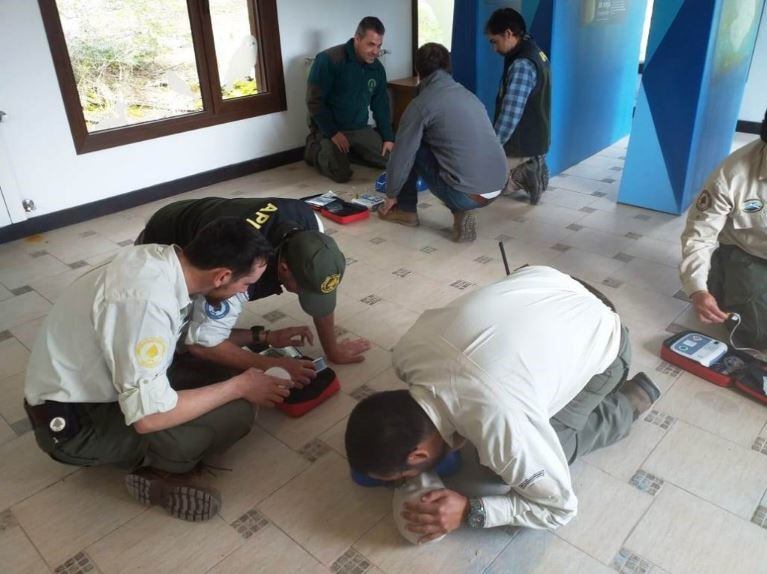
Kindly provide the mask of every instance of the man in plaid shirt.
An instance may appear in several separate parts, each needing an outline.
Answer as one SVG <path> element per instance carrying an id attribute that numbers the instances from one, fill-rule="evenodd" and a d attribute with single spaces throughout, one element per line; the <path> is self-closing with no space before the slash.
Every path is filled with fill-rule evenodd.
<path id="1" fill-rule="evenodd" d="M 550 72 L 548 58 L 527 33 L 524 20 L 518 12 L 508 7 L 494 11 L 486 25 L 485 31 L 495 51 L 504 57 L 504 72 L 496 101 L 494 127 L 507 156 L 510 172 L 506 192 L 522 189 L 529 194 L 531 204 L 537 204 L 548 183 L 548 168 L 544 160 L 550 144 Z"/>

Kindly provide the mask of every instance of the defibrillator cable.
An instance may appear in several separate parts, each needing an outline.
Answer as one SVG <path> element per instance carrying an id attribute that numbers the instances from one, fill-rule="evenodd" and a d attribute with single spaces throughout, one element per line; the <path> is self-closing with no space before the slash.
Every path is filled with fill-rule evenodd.
<path id="1" fill-rule="evenodd" d="M 729 332 L 729 342 L 731 347 L 739 351 L 750 353 L 754 353 L 756 358 L 763 361 L 767 361 L 767 357 L 763 352 L 753 348 L 747 347 L 741 347 L 735 344 L 734 339 L 735 332 L 741 324 L 741 316 L 737 313 L 730 313 L 725 322 L 725 327 Z"/>

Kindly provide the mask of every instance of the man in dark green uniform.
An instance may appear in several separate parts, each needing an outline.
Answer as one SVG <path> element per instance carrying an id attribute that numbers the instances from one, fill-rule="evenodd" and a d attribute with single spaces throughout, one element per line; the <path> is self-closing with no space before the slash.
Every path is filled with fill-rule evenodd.
<path id="1" fill-rule="evenodd" d="M 266 270 L 258 281 L 249 287 L 246 297 L 235 297 L 223 302 L 211 301 L 204 309 L 195 310 L 187 343 L 193 343 L 190 349 L 196 357 L 235 369 L 262 368 L 259 356 L 242 349 L 245 345 L 265 343 L 279 348 L 294 344 L 292 338 L 311 338 L 311 332 L 304 327 L 294 327 L 272 332 L 257 326 L 249 330 L 233 328 L 244 303 L 283 293 L 283 289 L 297 294 L 303 310 L 313 318 L 324 353 L 331 362 L 341 364 L 363 361 L 370 344 L 366 339 L 337 341 L 335 333 L 334 314 L 337 290 L 345 270 L 345 257 L 331 237 L 322 233 L 321 224 L 312 209 L 304 201 L 281 198 L 242 198 L 228 199 L 211 197 L 202 199 L 178 201 L 165 206 L 152 216 L 136 242 L 143 243 L 175 244 L 182 247 L 189 243 L 207 223 L 221 216 L 242 218 L 263 235 L 275 250 L 275 255 L 269 259 Z M 312 362 L 286 358 L 280 366 L 288 370 L 294 382 L 305 383 L 315 375 Z M 199 329 L 194 320 L 198 315 L 203 317 Z"/>
<path id="2" fill-rule="evenodd" d="M 545 160 L 550 144 L 550 115 L 551 87 L 549 59 L 528 34 L 524 20 L 520 14 L 511 8 L 495 10 L 486 24 L 486 34 L 495 51 L 504 57 L 504 71 L 496 101 L 494 125 L 498 137 L 506 152 L 510 172 L 506 190 L 510 192 L 521 189 L 529 194 L 531 204 L 537 204 L 548 183 L 549 173 Z"/>
<path id="3" fill-rule="evenodd" d="M 308 164 L 316 167 L 319 172 L 339 183 L 347 182 L 352 174 L 350 161 L 381 168 L 386 166 L 387 155 L 393 147 L 394 137 L 391 121 L 385 69 L 378 59 L 385 31 L 382 21 L 375 17 L 365 17 L 360 21 L 354 37 L 345 43 L 325 50 L 317 55 L 309 74 L 306 99 L 310 118 L 310 133 L 306 139 L 305 159 Z M 377 126 L 375 130 L 368 125 L 370 108 Z"/>

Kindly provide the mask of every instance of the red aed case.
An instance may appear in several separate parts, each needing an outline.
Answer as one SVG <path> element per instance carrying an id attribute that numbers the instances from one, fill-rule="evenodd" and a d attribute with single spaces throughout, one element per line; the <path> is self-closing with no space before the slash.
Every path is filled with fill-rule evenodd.
<path id="1" fill-rule="evenodd" d="M 283 403 L 277 405 L 277 408 L 289 416 L 296 418 L 301 416 L 318 406 L 340 390 L 340 384 L 336 374 L 331 368 L 328 367 L 318 372 L 315 378 L 307 385 L 301 389 L 297 388 L 292 389 L 290 394 Z"/>
<path id="2" fill-rule="evenodd" d="M 338 198 L 320 207 L 309 204 L 314 210 L 319 212 L 322 216 L 342 225 L 369 218 L 370 211 L 365 207 L 348 202 Z M 302 198 L 303 202 L 323 194 L 318 194 Z"/>
<path id="3" fill-rule="evenodd" d="M 728 346 L 726 354 L 708 367 L 696 361 L 677 353 L 673 349 L 674 344 L 689 336 L 700 334 L 693 331 L 684 331 L 667 338 L 662 345 L 660 355 L 662 359 L 714 384 L 723 387 L 734 387 L 763 403 L 767 404 L 767 394 L 765 394 L 762 377 L 767 377 L 767 364 L 746 353 Z M 731 364 L 739 362 L 740 366 L 735 369 Z"/>

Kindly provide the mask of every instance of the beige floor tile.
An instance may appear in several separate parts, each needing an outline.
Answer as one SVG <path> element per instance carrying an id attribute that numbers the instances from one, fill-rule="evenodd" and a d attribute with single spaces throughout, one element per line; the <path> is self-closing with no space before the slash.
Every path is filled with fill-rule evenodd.
<path id="1" fill-rule="evenodd" d="M 14 295 L 13 293 L 1 285 L 0 286 L 0 301 L 13 297 Z"/>
<path id="2" fill-rule="evenodd" d="M 617 479 L 596 468 L 576 462 L 572 469 L 573 486 L 579 501 L 578 508 L 578 515 L 569 523 L 557 530 L 557 535 L 574 546 L 605 563 L 609 563 L 620 549 L 624 540 L 636 525 L 653 500 L 652 496 L 638 490 L 627 483 Z M 620 508 L 620 512 L 615 512 L 615 508 Z"/>
<path id="3" fill-rule="evenodd" d="M 35 574 L 50 573 L 49 569 L 10 511 L 5 511 L 0 514 L 0 569 L 9 574 Z"/>
<path id="4" fill-rule="evenodd" d="M 146 508 L 130 498 L 124 486 L 124 471 L 105 468 L 94 468 L 81 470 L 13 507 L 13 513 L 32 541 L 49 564 L 58 565 L 143 512 Z"/>
<path id="5" fill-rule="evenodd" d="M 23 407 L 24 393 L 24 373 L 21 373 L 0 379 L 0 415 L 9 423 L 14 423 L 25 418 L 26 414 Z"/>
<path id="6" fill-rule="evenodd" d="M 551 266 L 563 272 L 587 281 L 597 286 L 605 279 L 622 268 L 626 264 L 616 259 L 592 253 L 576 248 L 571 248 L 551 261 Z"/>
<path id="7" fill-rule="evenodd" d="M 383 300 L 372 305 L 369 309 L 354 316 L 344 322 L 344 327 L 373 341 L 385 349 L 391 349 L 419 317 L 420 313 L 415 313 L 388 301 Z"/>
<path id="8" fill-rule="evenodd" d="M 681 241 L 678 237 L 676 242 L 669 242 L 663 241 L 649 237 L 643 237 L 636 240 L 631 240 L 624 253 L 674 267 L 678 266 L 681 261 Z"/>
<path id="9" fill-rule="evenodd" d="M 34 290 L 53 303 L 62 292 L 78 278 L 93 268 L 89 265 L 74 269 L 55 275 L 32 281 L 29 284 Z"/>
<path id="10" fill-rule="evenodd" d="M 598 468 L 624 482 L 628 482 L 663 438 L 667 431 L 658 426 L 644 421 L 641 417 L 633 426 L 629 436 L 610 446 L 593 452 L 580 459 L 593 467 Z"/>
<path id="11" fill-rule="evenodd" d="M 438 282 L 419 275 L 415 273 L 411 273 L 389 285 L 386 289 L 378 292 L 380 296 L 411 311 L 419 314 L 427 309 L 441 307 L 448 303 L 452 298 L 449 291 L 450 287 L 443 282 Z M 471 276 L 471 272 L 467 272 L 467 276 Z"/>
<path id="12" fill-rule="evenodd" d="M 12 428 L 7 424 L 5 420 L 0 419 L 0 444 L 3 444 L 12 440 L 17 437 Z"/>
<path id="13" fill-rule="evenodd" d="M 725 572 L 737 572 L 741 574 L 762 574 L 767 560 L 767 530 L 759 528 L 755 525 L 671 485 L 666 485 L 658 494 L 652 506 L 626 542 L 625 547 L 672 573 L 718 574 Z"/>
<path id="14" fill-rule="evenodd" d="M 347 266 L 342 283 L 345 294 L 350 295 L 357 299 L 361 299 L 371 294 L 381 294 L 385 293 L 388 285 L 397 281 L 398 277 L 394 276 L 390 271 L 381 270 L 363 261 L 357 261 L 352 264 Z"/>
<path id="15" fill-rule="evenodd" d="M 321 434 L 350 413 L 356 402 L 343 392 L 339 392 L 311 411 L 299 418 L 292 418 L 275 409 L 262 409 L 257 420 L 256 424 L 293 449 L 298 449 Z"/>
<path id="16" fill-rule="evenodd" d="M 328 573 L 328 569 L 323 566 L 313 557 L 281 531 L 273 525 L 268 525 L 254 534 L 237 550 L 223 560 L 211 570 L 209 574 L 315 574 Z"/>
<path id="17" fill-rule="evenodd" d="M 48 312 L 51 307 L 50 303 L 36 292 L 32 291 L 0 302 L 0 331 L 7 330 L 44 316 Z"/>
<path id="18" fill-rule="evenodd" d="M 584 227 L 577 231 L 573 231 L 569 234 L 561 239 L 561 243 L 595 254 L 610 258 L 622 252 L 627 253 L 627 250 L 631 244 L 632 240 L 623 236 Z M 585 197 L 578 194 L 573 194 L 581 197 Z"/>
<path id="19" fill-rule="evenodd" d="M 231 469 L 232 472 L 213 470 L 215 476 L 211 483 L 222 493 L 223 505 L 220 514 L 225 521 L 230 524 L 284 484 L 308 466 L 309 462 L 260 429 L 254 428 L 249 435 L 238 442 L 224 454 L 210 459 L 210 463 L 217 467 Z"/>
<path id="20" fill-rule="evenodd" d="M 407 389 L 408 385 L 397 376 L 392 366 L 366 383 L 368 387 L 369 387 L 376 391 L 383 391 L 392 390 Z"/>
<path id="21" fill-rule="evenodd" d="M 10 338 L 0 342 L 0 378 L 23 373 L 26 369 L 30 353 L 30 351 L 15 338 Z"/>
<path id="22" fill-rule="evenodd" d="M 118 246 L 113 242 L 98 234 L 87 237 L 81 237 L 78 235 L 66 237 L 57 237 L 47 241 L 45 248 L 50 254 L 66 264 L 90 258 L 95 256 L 114 251 Z"/>
<path id="23" fill-rule="evenodd" d="M 8 330 L 22 343 L 25 347 L 31 351 L 37 338 L 40 327 L 45 319 L 44 316 L 33 320 L 13 327 Z"/>
<path id="24" fill-rule="evenodd" d="M 23 500 L 40 490 L 56 482 L 65 476 L 77 470 L 77 467 L 67 466 L 56 462 L 51 459 L 37 447 L 33 433 L 29 432 L 0 446 L 0 478 L 0 508 L 6 508 Z"/>
<path id="25" fill-rule="evenodd" d="M 548 204 L 561 206 L 576 210 L 589 206 L 598 198 L 589 195 L 558 188 L 549 187 L 541 198 L 540 203 L 544 205 Z"/>
<path id="26" fill-rule="evenodd" d="M 642 469 L 680 487 L 745 519 L 750 520 L 767 486 L 767 456 L 745 447 L 737 445 L 683 422 L 678 421 L 644 464 Z"/>
<path id="27" fill-rule="evenodd" d="M 527 212 L 525 216 L 528 220 L 543 222 L 553 225 L 560 225 L 565 227 L 583 218 L 586 214 L 576 209 L 549 204 L 542 203 Z"/>
<path id="28" fill-rule="evenodd" d="M 701 379 L 689 373 L 683 373 L 672 389 L 662 397 L 657 406 L 659 410 L 735 443 L 749 448 L 767 420 L 767 409 L 761 404 L 739 394 L 732 389 L 723 388 Z"/>
<path id="29" fill-rule="evenodd" d="M 306 471 L 287 484 L 259 506 L 260 510 L 281 529 L 324 564 L 329 565 L 382 517 L 391 507 L 391 490 L 365 488 L 354 485 L 351 481 L 346 460 L 331 451 L 320 458 Z"/>
<path id="30" fill-rule="evenodd" d="M 525 530 L 517 535 L 513 540 L 488 568 L 485 574 L 503 574 L 520 572 L 526 574 L 549 574 L 553 573 L 562 574 L 608 574 L 614 571 L 551 533 L 533 530 Z"/>
<path id="31" fill-rule="evenodd" d="M 4 266 L 0 267 L 0 281 L 7 289 L 16 289 L 37 280 L 56 275 L 71 270 L 68 266 L 49 254 L 46 254 L 36 258 L 30 259 L 22 264 L 11 266 Z"/>
<path id="32" fill-rule="evenodd" d="M 118 573 L 125 572 L 177 572 L 186 574 L 206 572 L 242 545 L 243 539 L 219 517 L 200 523 L 191 523 L 170 517 L 162 509 L 154 508 L 145 512 L 86 549 L 87 552 L 102 572 Z"/>
<path id="33" fill-rule="evenodd" d="M 320 440 L 329 446 L 342 457 L 346 458 L 345 445 L 345 433 L 348 422 L 348 416 L 334 425 L 319 436 Z"/>
<path id="34" fill-rule="evenodd" d="M 612 278 L 637 287 L 653 290 L 666 295 L 672 296 L 681 289 L 681 285 L 677 267 L 670 266 L 639 258 L 635 258 L 610 275 Z"/>
<path id="35" fill-rule="evenodd" d="M 687 308 L 689 304 L 685 301 L 628 283 L 621 286 L 617 289 L 603 288 L 608 292 L 620 315 L 627 321 L 636 319 L 652 327 L 653 330 L 662 332 L 676 316 Z"/>
<path id="36" fill-rule="evenodd" d="M 354 547 L 387 574 L 407 574 L 413 572 L 454 573 L 481 573 L 499 555 L 510 540 L 509 534 L 500 529 L 479 530 L 463 528 L 451 533 L 439 542 L 414 546 L 403 538 L 397 530 L 391 515 L 391 506 L 389 506 L 388 515 L 356 543 Z M 391 498 L 391 490 L 386 492 Z"/>
<path id="37" fill-rule="evenodd" d="M 372 348 L 365 353 L 365 360 L 360 363 L 354 363 L 343 365 L 331 365 L 338 377 L 341 385 L 342 390 L 348 394 L 360 386 L 366 383 L 391 366 L 391 352 L 375 344 Z"/>

